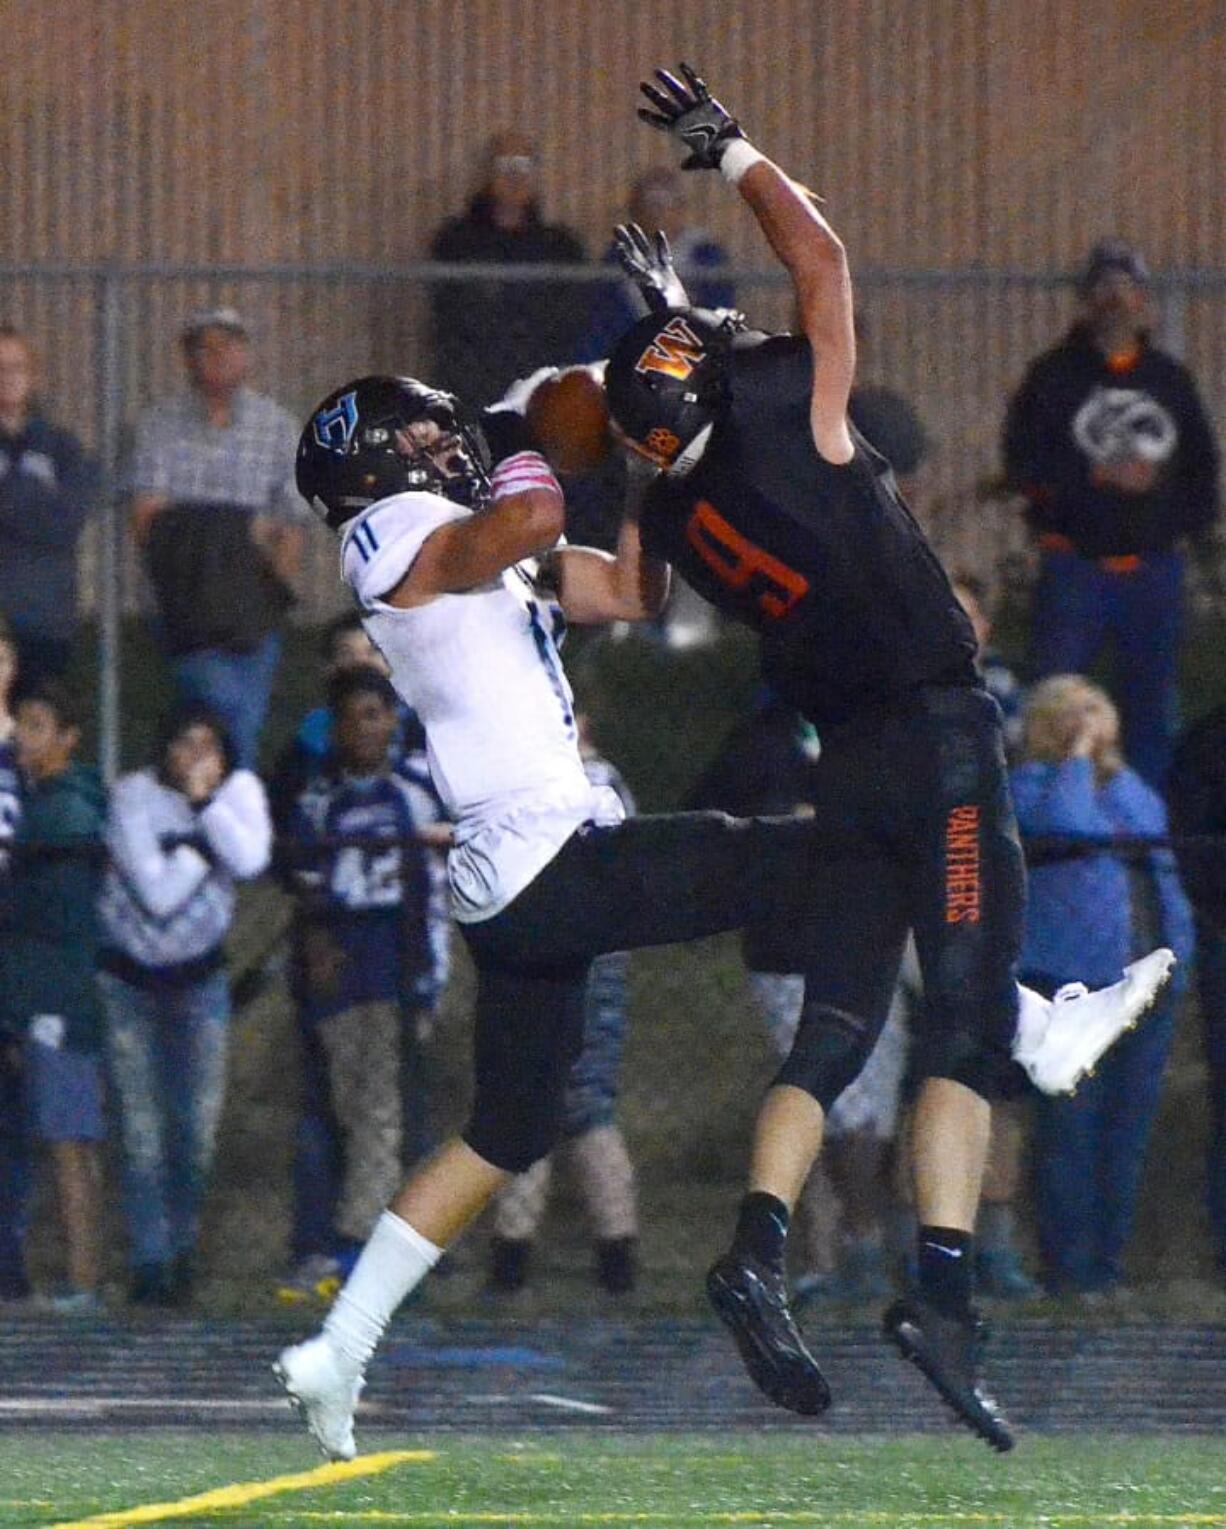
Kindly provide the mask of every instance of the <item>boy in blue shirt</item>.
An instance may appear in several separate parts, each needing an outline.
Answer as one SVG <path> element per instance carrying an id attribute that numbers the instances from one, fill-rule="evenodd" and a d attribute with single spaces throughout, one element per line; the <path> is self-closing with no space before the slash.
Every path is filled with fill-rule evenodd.
<path id="1" fill-rule="evenodd" d="M 433 1000 L 433 963 L 429 932 L 429 851 L 419 832 L 414 785 L 397 769 L 395 743 L 400 723 L 395 693 L 386 678 L 368 665 L 338 670 L 328 689 L 333 746 L 318 770 L 299 791 L 287 820 L 292 885 L 299 898 L 295 988 L 303 1040 L 322 1060 L 329 1104 L 343 1159 L 335 1213 L 335 1254 L 359 1247 L 400 1181 L 403 1119 L 400 1085 L 404 1031 L 416 1028 L 416 1014 Z M 312 1261 L 313 1289 L 323 1281 L 323 1259 L 317 1249 Z M 333 1254 L 334 1278 L 343 1262 Z"/>

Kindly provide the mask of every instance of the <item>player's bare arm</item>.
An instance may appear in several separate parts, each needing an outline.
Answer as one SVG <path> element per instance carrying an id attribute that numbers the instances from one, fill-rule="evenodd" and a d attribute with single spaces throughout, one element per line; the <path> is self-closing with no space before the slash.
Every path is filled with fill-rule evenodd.
<path id="1" fill-rule="evenodd" d="M 413 608 L 445 594 L 476 588 L 523 560 L 542 556 L 554 547 L 565 526 L 562 495 L 544 490 L 534 490 L 504 500 L 479 514 L 445 524 L 428 537 L 409 570 L 396 586 L 381 598 L 396 608 Z"/>
<path id="2" fill-rule="evenodd" d="M 566 619 L 573 624 L 594 624 L 609 621 L 637 621 L 660 614 L 666 601 L 670 582 L 670 565 L 643 552 L 637 518 L 628 517 L 622 521 L 615 555 L 588 547 L 562 547 L 549 558 Z"/>
<path id="3" fill-rule="evenodd" d="M 639 108 L 641 119 L 678 139 L 689 152 L 682 169 L 717 169 L 739 189 L 794 283 L 804 331 L 814 350 L 814 372 L 811 417 L 814 441 L 824 458 L 836 464 L 849 461 L 854 452 L 847 422 L 847 405 L 856 366 L 852 292 L 845 248 L 808 193 L 750 144 L 737 120 L 711 95 L 704 81 L 687 65 L 682 64 L 680 80 L 666 70 L 656 70 L 658 84 L 644 84 L 641 88 L 652 109 Z"/>

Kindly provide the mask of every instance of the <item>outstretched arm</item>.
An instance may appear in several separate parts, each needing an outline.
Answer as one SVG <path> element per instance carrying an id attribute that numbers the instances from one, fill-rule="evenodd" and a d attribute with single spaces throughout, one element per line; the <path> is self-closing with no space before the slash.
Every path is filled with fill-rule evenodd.
<path id="1" fill-rule="evenodd" d="M 667 598 L 670 580 L 670 565 L 644 552 L 637 517 L 627 516 L 620 527 L 616 552 L 612 555 L 597 549 L 584 547 L 562 547 L 550 556 L 562 608 L 567 620 L 574 624 L 593 624 L 617 620 L 636 621 L 660 614 Z"/>
<path id="2" fill-rule="evenodd" d="M 845 249 L 810 194 L 750 144 L 738 123 L 711 94 L 700 77 L 683 63 L 681 81 L 665 70 L 656 70 L 660 85 L 645 84 L 641 87 L 653 110 L 640 108 L 639 115 L 648 123 L 674 136 L 690 151 L 682 169 L 717 169 L 740 190 L 794 284 L 804 332 L 813 347 L 814 363 L 811 420 L 815 444 L 823 456 L 835 463 L 847 462 L 854 452 L 847 421 L 847 405 L 855 370 L 852 290 Z"/>

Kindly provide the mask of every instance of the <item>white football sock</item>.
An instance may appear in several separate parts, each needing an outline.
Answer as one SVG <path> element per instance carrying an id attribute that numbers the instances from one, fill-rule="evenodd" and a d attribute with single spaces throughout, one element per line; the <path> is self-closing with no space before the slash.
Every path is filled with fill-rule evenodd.
<path id="1" fill-rule="evenodd" d="M 443 1250 L 414 1230 L 409 1224 L 389 1210 L 382 1214 L 349 1277 L 324 1321 L 323 1330 L 340 1356 L 358 1373 L 363 1370 L 396 1309 L 441 1257 Z"/>

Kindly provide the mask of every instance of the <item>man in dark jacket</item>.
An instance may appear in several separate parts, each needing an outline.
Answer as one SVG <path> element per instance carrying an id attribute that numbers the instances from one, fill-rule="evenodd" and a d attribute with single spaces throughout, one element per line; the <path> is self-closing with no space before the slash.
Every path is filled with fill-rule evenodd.
<path id="1" fill-rule="evenodd" d="M 485 405 L 500 397 L 512 381 L 541 367 L 575 355 L 591 292 L 582 284 L 465 279 L 442 281 L 432 293 L 432 326 L 435 363 L 432 375 L 438 386 L 461 393 L 472 405 Z M 543 222 L 539 206 L 538 163 L 533 143 L 516 133 L 503 133 L 490 141 L 483 184 L 463 215 L 444 224 L 431 244 L 431 257 L 436 261 L 508 264 L 580 264 L 586 256 L 578 237 L 565 226 Z"/>
<path id="2" fill-rule="evenodd" d="M 1207 556 L 1218 499 L 1218 450 L 1194 382 L 1185 368 L 1150 342 L 1147 325 L 1148 273 L 1141 256 L 1118 240 L 1104 240 L 1091 251 L 1079 283 L 1083 315 L 1060 343 L 1035 361 L 1009 405 L 1003 442 L 1006 479 L 1029 500 L 1029 516 L 1043 556 L 1033 612 L 1032 662 L 1035 676 L 1085 672 L 1108 637 L 1116 647 L 1125 755 L 1151 783 L 1160 784 L 1169 762 L 1182 609 L 1183 541 Z"/>
<path id="3" fill-rule="evenodd" d="M 17 329 L 0 325 L 0 537 L 4 550 L 0 563 L 0 612 L 8 619 L 18 649 L 19 686 L 24 690 L 46 678 L 59 679 L 66 669 L 77 621 L 77 544 L 86 519 L 95 507 L 99 488 L 97 467 L 73 435 L 49 422 L 39 411 L 35 397 L 36 366 L 29 342 Z"/>

